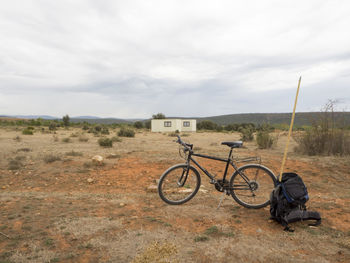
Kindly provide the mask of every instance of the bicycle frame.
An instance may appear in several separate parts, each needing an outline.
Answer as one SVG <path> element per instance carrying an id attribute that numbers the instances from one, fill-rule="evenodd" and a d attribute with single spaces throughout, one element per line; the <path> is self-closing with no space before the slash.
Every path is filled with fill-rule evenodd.
<path id="1" fill-rule="evenodd" d="M 213 176 L 204 168 L 194 159 L 193 160 L 192 156 L 196 156 L 202 158 L 214 160 L 224 162 L 226 163 L 226 165 L 222 180 L 224 182 L 227 176 L 228 168 L 230 164 L 241 176 L 248 185 L 250 190 L 251 190 L 251 188 L 249 184 L 249 180 L 244 174 L 239 171 L 237 166 L 236 165 L 231 159 L 233 148 L 230 149 L 229 155 L 227 159 L 211 156 L 201 154 L 197 154 L 190 151 L 186 161 L 187 165 L 190 166 L 190 162 L 192 161 L 201 171 L 209 177 L 212 183 L 215 183 L 216 181 L 215 177 Z M 178 184 L 182 186 L 183 186 L 186 182 L 189 169 L 187 169 L 185 178 L 183 182 L 184 183 Z M 183 173 L 178 183 L 183 179 L 184 174 Z"/>

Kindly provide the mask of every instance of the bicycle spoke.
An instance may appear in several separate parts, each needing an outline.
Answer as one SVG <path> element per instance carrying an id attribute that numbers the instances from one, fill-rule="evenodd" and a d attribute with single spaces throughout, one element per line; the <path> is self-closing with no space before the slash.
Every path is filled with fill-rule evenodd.
<path id="1" fill-rule="evenodd" d="M 233 198 L 240 204 L 247 207 L 255 208 L 259 208 L 267 205 L 269 201 L 270 194 L 274 186 L 274 182 L 275 178 L 273 174 L 268 170 L 266 168 L 262 168 L 261 165 L 247 165 L 247 166 L 240 168 L 240 173 L 235 173 L 230 182 L 231 193 Z M 241 176 L 243 175 L 245 179 Z M 245 181 L 248 180 L 248 182 Z"/>

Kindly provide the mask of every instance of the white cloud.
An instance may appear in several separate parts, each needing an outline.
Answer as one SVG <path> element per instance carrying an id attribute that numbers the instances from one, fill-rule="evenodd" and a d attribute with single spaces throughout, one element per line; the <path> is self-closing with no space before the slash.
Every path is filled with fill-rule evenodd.
<path id="1" fill-rule="evenodd" d="M 349 78 L 341 77 L 348 74 L 350 63 L 350 36 L 347 32 L 350 24 L 350 18 L 347 13 L 350 5 L 347 1 L 163 1 L 29 1 L 12 0 L 2 4 L 0 8 L 0 32 L 3 37 L 0 46 L 0 114 L 50 114 L 93 115 L 123 117 L 147 117 L 156 112 L 163 112 L 169 115 L 202 116 L 246 112 L 290 111 L 289 103 L 296 87 L 299 76 L 303 76 L 302 89 L 307 92 L 333 82 L 332 88 L 304 100 L 298 106 L 298 111 L 319 108 L 327 99 L 343 93 L 344 102 L 350 97 L 350 91 L 343 88 L 349 86 Z M 259 98 L 264 98 L 264 103 L 259 103 Z"/>

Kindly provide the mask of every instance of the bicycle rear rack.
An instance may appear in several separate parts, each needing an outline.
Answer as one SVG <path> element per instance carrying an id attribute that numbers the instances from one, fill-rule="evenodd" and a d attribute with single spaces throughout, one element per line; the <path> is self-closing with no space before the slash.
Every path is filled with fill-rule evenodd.
<path id="1" fill-rule="evenodd" d="M 248 162 L 253 162 L 251 161 L 258 162 L 260 165 L 262 161 L 262 160 L 260 156 L 257 156 L 253 157 L 242 157 L 240 158 L 236 157 L 232 158 L 231 156 L 232 161 L 237 163 Z"/>

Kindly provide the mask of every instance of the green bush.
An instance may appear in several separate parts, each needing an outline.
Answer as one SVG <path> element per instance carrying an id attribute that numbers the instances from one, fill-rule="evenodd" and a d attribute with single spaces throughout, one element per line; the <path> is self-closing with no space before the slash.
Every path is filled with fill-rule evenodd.
<path id="1" fill-rule="evenodd" d="M 98 141 L 99 145 L 103 147 L 111 147 L 113 146 L 113 142 L 112 139 L 111 139 L 104 137 L 105 138 L 100 138 Z"/>
<path id="2" fill-rule="evenodd" d="M 248 128 L 240 128 L 241 138 L 242 141 L 252 141 L 254 138 L 254 134 L 253 136 L 254 131 L 252 129 Z"/>
<path id="3" fill-rule="evenodd" d="M 101 130 L 101 134 L 108 135 L 109 135 L 109 131 L 107 127 L 103 127 Z"/>
<path id="4" fill-rule="evenodd" d="M 277 138 L 272 137 L 269 132 L 265 131 L 259 131 L 256 136 L 256 140 L 257 144 L 260 149 L 267 149 L 271 148 L 274 143 L 276 139 Z"/>
<path id="5" fill-rule="evenodd" d="M 118 135 L 118 136 L 123 137 L 135 137 L 135 133 L 134 130 L 127 128 L 123 127 L 119 130 Z"/>
<path id="6" fill-rule="evenodd" d="M 27 128 L 23 130 L 22 129 L 22 134 L 25 135 L 33 135 L 33 130 Z"/>
<path id="7" fill-rule="evenodd" d="M 142 129 L 143 127 L 143 123 L 141 121 L 137 121 L 132 125 L 137 129 Z"/>

